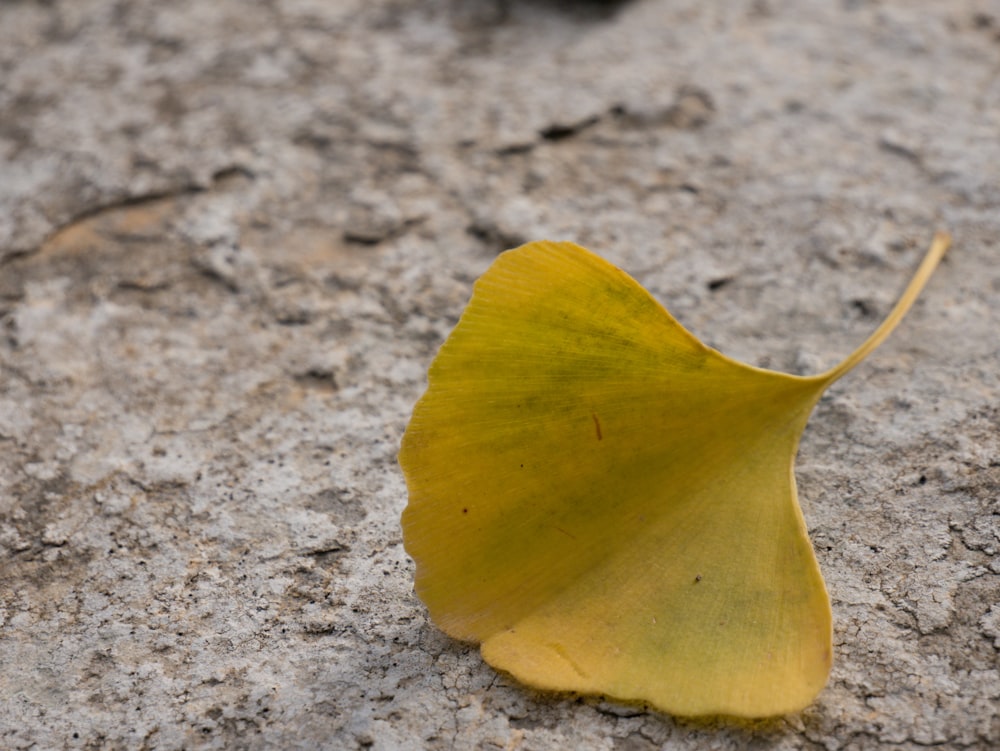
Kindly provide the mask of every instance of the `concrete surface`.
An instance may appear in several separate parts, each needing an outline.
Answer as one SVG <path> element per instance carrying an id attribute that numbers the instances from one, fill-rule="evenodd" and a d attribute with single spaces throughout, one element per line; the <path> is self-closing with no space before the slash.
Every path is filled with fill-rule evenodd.
<path id="1" fill-rule="evenodd" d="M 848 749 L 989 748 L 1000 744 L 1000 336 L 1000 6 L 992 0 L 760 0 L 713 4 L 687 0 L 217 0 L 213 2 L 13 1 L 0 6 L 0 747 L 12 749 L 614 749 Z M 414 595 L 397 519 L 407 499 L 394 453 L 434 352 L 456 321 L 476 277 L 500 250 L 532 238 L 574 239 L 628 270 L 704 341 L 748 363 L 805 373 L 833 364 L 862 340 L 889 308 L 936 227 L 951 229 L 957 243 L 911 315 L 883 348 L 824 397 L 806 433 L 797 468 L 804 509 L 834 603 L 836 658 L 829 687 L 799 716 L 752 724 L 676 719 L 595 699 L 533 693 L 483 665 L 475 648 L 441 636 Z"/>

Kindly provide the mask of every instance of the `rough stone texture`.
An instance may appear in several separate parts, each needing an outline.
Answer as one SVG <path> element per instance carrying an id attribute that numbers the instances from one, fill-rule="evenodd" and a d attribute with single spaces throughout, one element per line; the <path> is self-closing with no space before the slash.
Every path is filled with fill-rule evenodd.
<path id="1" fill-rule="evenodd" d="M 707 4 L 696 0 L 307 0 L 148 2 L 9 0 L 0 7 L 0 747 L 26 748 L 706 749 L 990 748 L 1000 744 L 1000 338 L 1000 6 L 991 0 L 762 0 Z M 702 339 L 744 362 L 811 373 L 846 355 L 884 315 L 936 227 L 951 229 L 957 244 L 905 324 L 873 358 L 824 397 L 806 433 L 799 460 L 800 495 L 834 603 L 836 659 L 828 689 L 801 715 L 756 724 L 682 720 L 598 700 L 533 693 L 483 665 L 475 648 L 441 636 L 414 595 L 397 519 L 407 497 L 394 455 L 431 357 L 459 315 L 474 279 L 500 250 L 531 238 L 576 239 L 631 272 Z"/>

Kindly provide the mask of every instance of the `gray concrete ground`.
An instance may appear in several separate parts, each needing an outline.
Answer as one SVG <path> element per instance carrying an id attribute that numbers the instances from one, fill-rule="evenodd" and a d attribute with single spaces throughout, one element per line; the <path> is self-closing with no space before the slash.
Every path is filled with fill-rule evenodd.
<path id="1" fill-rule="evenodd" d="M 212 2 L 12 1 L 0 7 L 0 748 L 116 749 L 744 749 L 990 748 L 1000 744 L 1000 408 L 1000 5 L 991 0 L 760 0 L 710 4 L 693 0 L 216 0 Z M 863 339 L 887 311 L 936 228 L 951 229 L 957 243 L 908 319 L 882 349 L 823 398 L 806 433 L 798 462 L 799 493 L 833 600 L 836 660 L 827 690 L 801 715 L 755 724 L 677 719 L 592 698 L 533 693 L 483 665 L 475 648 L 441 636 L 414 595 L 398 522 L 407 495 L 394 455 L 433 354 L 459 316 L 474 280 L 500 250 L 532 238 L 575 239 L 629 271 L 704 341 L 748 363 L 802 373 L 832 365 Z"/>

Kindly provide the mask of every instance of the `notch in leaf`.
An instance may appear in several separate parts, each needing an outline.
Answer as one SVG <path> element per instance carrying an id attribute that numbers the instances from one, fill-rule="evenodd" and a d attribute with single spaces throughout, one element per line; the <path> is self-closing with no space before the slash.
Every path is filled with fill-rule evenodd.
<path id="1" fill-rule="evenodd" d="M 793 466 L 801 432 L 821 394 L 883 341 L 909 309 L 951 242 L 939 233 L 901 299 L 878 329 L 841 364 L 822 374 L 802 378 L 735 362 L 699 342 L 627 274 L 573 243 L 535 242 L 502 254 L 476 284 L 471 302 L 429 369 L 429 387 L 416 406 L 398 455 L 410 493 L 402 519 L 404 546 L 416 563 L 416 590 L 437 626 L 455 638 L 479 642 L 486 662 L 533 687 L 596 694 L 637 701 L 680 715 L 773 716 L 800 710 L 812 701 L 827 681 L 831 660 L 831 608 L 796 496 Z"/>

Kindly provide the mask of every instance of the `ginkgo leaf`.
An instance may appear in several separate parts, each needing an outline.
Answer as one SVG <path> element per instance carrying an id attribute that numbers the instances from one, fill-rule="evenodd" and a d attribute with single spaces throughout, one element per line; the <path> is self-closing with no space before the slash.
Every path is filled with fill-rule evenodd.
<path id="1" fill-rule="evenodd" d="M 800 377 L 743 365 L 700 343 L 627 274 L 573 243 L 535 242 L 501 254 L 476 284 L 471 302 L 430 367 L 428 389 L 415 408 L 398 454 L 410 495 L 402 520 L 405 548 L 416 563 L 416 590 L 437 626 L 455 638 L 480 642 L 484 660 L 531 686 L 646 702 L 663 711 L 681 715 L 773 716 L 799 710 L 811 702 L 827 681 L 831 660 L 831 607 L 796 496 L 793 465 L 801 433 L 821 393 L 878 345 L 902 318 L 951 242 L 940 233 L 903 296 L 884 323 L 843 363 L 822 375 Z"/>

